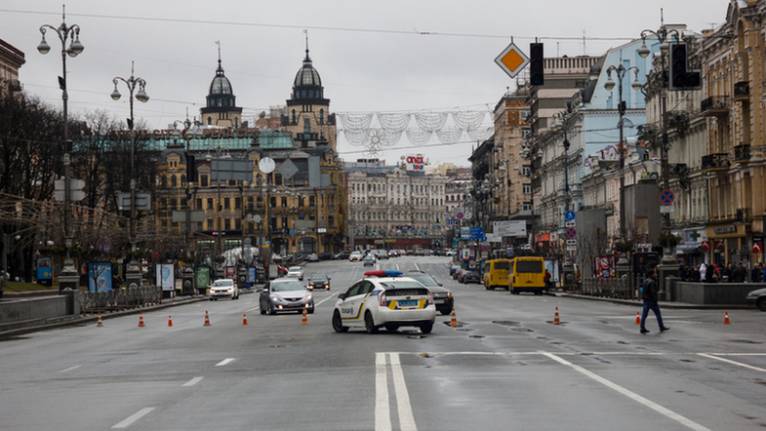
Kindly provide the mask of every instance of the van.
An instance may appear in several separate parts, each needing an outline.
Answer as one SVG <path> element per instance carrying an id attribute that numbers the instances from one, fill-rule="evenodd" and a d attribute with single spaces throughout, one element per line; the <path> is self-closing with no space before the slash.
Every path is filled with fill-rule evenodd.
<path id="1" fill-rule="evenodd" d="M 545 279 L 545 267 L 543 257 L 533 256 L 514 257 L 512 264 L 512 271 L 509 285 L 509 289 L 512 294 L 517 294 L 523 291 L 532 292 L 536 295 L 540 295 L 546 290 Z"/>
<path id="2" fill-rule="evenodd" d="M 509 278 L 512 262 L 510 259 L 493 259 L 485 262 L 483 269 L 483 276 L 482 281 L 486 290 L 494 289 L 498 287 L 505 288 L 509 287 Z"/>

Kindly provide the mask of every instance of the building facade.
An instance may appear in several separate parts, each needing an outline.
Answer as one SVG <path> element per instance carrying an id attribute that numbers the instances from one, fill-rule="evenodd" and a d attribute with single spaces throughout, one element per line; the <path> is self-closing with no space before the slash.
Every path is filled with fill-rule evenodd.
<path id="1" fill-rule="evenodd" d="M 12 93 L 21 90 L 21 85 L 19 81 L 19 70 L 25 62 L 25 54 L 14 46 L 0 38 L 0 98 L 10 92 Z"/>
<path id="2" fill-rule="evenodd" d="M 200 112 L 202 123 L 207 126 L 211 126 L 223 128 L 240 128 L 242 121 L 242 108 L 236 106 L 236 99 L 231 82 L 225 75 L 221 62 L 220 51 L 219 49 L 218 65 L 215 76 L 210 84 L 208 94 L 206 98 L 206 106 L 201 108 Z"/>

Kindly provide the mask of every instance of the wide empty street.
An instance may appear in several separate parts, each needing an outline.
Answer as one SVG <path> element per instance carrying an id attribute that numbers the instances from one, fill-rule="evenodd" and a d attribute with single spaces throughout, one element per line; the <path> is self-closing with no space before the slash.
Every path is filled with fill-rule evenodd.
<path id="1" fill-rule="evenodd" d="M 259 315 L 258 294 L 243 294 L 239 301 L 202 302 L 145 314 L 146 327 L 138 328 L 136 315 L 106 320 L 102 329 L 93 324 L 35 333 L 0 342 L 0 429 L 7 430 L 325 430 L 571 430 L 615 429 L 626 430 L 753 430 L 766 428 L 766 314 L 753 310 L 732 310 L 732 325 L 723 326 L 720 310 L 664 310 L 670 331 L 659 335 L 654 318 L 647 323 L 652 332 L 642 337 L 634 323 L 635 307 L 552 296 L 511 295 L 506 291 L 486 291 L 480 284 L 460 285 L 448 276 L 447 257 L 403 257 L 380 261 L 380 268 L 430 271 L 455 293 L 459 328 L 449 327 L 450 316 L 440 316 L 430 336 L 405 328 L 394 334 L 334 333 L 329 320 L 336 296 L 364 274 L 361 263 L 330 261 L 306 265 L 306 273 L 323 272 L 332 277 L 332 291 L 315 293 L 316 311 L 303 326 L 300 315 Z M 561 326 L 551 325 L 555 307 L 561 308 Z M 204 310 L 209 312 L 211 326 L 203 327 Z M 248 326 L 242 326 L 242 313 L 247 312 Z M 167 327 L 168 314 L 173 318 L 173 327 Z"/>

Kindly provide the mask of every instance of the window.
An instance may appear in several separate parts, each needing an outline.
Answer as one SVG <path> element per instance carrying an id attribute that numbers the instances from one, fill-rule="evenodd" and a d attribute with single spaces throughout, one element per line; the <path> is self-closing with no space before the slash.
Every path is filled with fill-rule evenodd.
<path id="1" fill-rule="evenodd" d="M 282 197 L 281 200 L 281 205 L 282 207 L 286 207 L 288 206 L 287 202 L 287 198 L 286 197 Z"/>
<path id="2" fill-rule="evenodd" d="M 213 198 L 207 198 L 207 204 L 206 208 L 209 209 L 213 209 L 214 206 L 213 202 Z"/>
<path id="3" fill-rule="evenodd" d="M 309 199 L 309 205 L 310 207 L 314 207 L 315 205 L 315 196 L 310 196 Z"/>
<path id="4" fill-rule="evenodd" d="M 230 224 L 231 220 L 229 219 L 225 219 L 224 222 L 224 230 L 230 230 Z"/>
<path id="5" fill-rule="evenodd" d="M 293 124 L 297 124 L 296 112 L 294 108 L 291 113 L 292 118 L 291 119 L 291 123 Z"/>
<path id="6" fill-rule="evenodd" d="M 241 209 L 241 199 L 239 198 L 235 198 L 234 202 L 235 208 L 236 209 Z"/>
<path id="7" fill-rule="evenodd" d="M 531 175 L 531 168 L 528 166 L 523 166 L 522 169 L 522 175 L 526 177 L 532 176 Z"/>
<path id="8" fill-rule="evenodd" d="M 195 207 L 198 209 L 203 209 L 202 206 L 202 200 L 201 198 L 197 198 L 196 200 Z"/>
<path id="9" fill-rule="evenodd" d="M 308 118 L 304 118 L 304 133 L 309 133 L 311 132 L 311 128 L 310 119 Z"/>
<path id="10" fill-rule="evenodd" d="M 170 183 L 172 188 L 178 187 L 177 186 L 177 179 L 175 175 L 171 175 L 170 178 Z"/>
<path id="11" fill-rule="evenodd" d="M 322 125 L 324 124 L 324 110 L 322 109 L 320 109 L 319 114 L 319 124 Z"/>
<path id="12" fill-rule="evenodd" d="M 201 187 L 208 187 L 209 185 L 209 177 L 206 175 L 201 175 L 200 178 L 200 183 Z"/>
<path id="13" fill-rule="evenodd" d="M 223 209 L 227 209 L 227 211 L 230 207 L 230 198 L 226 197 L 223 201 Z"/>
<path id="14" fill-rule="evenodd" d="M 523 194 L 527 195 L 532 193 L 532 189 L 531 184 L 524 184 L 523 187 Z"/>

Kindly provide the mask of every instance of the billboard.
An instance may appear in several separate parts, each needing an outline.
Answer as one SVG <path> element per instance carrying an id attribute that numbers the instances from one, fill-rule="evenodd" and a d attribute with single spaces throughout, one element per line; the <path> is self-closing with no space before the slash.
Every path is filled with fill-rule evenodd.
<path id="1" fill-rule="evenodd" d="M 172 291 L 175 289 L 174 270 L 174 264 L 156 264 L 156 275 L 157 285 L 160 286 L 163 291 Z"/>
<path id="2" fill-rule="evenodd" d="M 402 156 L 402 160 L 404 161 L 406 171 L 411 172 L 425 172 L 425 167 L 428 163 L 427 159 L 421 154 Z"/>
<path id="3" fill-rule="evenodd" d="M 527 234 L 526 225 L 526 221 L 522 220 L 508 220 L 504 221 L 497 221 L 493 222 L 493 234 L 503 237 L 526 238 Z"/>
<path id="4" fill-rule="evenodd" d="M 112 290 L 112 266 L 111 262 L 88 262 L 88 289 L 90 293 L 101 292 L 108 292 Z"/>

